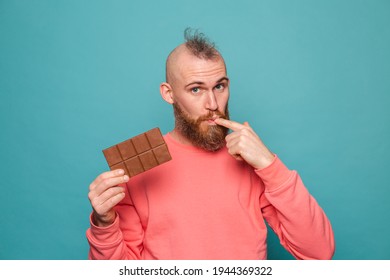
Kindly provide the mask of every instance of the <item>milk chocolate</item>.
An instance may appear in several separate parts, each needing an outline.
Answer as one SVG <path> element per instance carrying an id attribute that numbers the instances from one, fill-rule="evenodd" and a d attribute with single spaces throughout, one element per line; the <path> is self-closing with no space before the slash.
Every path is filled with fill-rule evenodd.
<path id="1" fill-rule="evenodd" d="M 132 177 L 168 161 L 172 159 L 167 146 L 158 127 L 129 139 L 103 150 L 103 153 L 111 170 L 119 169 L 123 169 L 128 176 Z"/>

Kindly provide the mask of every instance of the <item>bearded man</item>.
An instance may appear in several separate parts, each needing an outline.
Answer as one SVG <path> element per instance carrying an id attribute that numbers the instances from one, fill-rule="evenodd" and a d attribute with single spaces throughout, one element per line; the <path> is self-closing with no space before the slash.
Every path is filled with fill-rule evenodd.
<path id="1" fill-rule="evenodd" d="M 228 107 L 229 93 L 229 80 L 224 59 L 218 50 L 203 34 L 186 30 L 185 35 L 186 41 L 171 52 L 166 60 L 166 81 L 160 85 L 160 92 L 163 99 L 174 107 L 175 128 L 164 137 L 172 157 L 171 161 L 129 179 L 122 169 L 102 173 L 90 184 L 89 198 L 93 209 L 90 220 L 91 225 L 86 234 L 90 245 L 89 259 L 267 259 L 267 222 L 279 238 L 282 245 L 297 259 L 330 259 L 334 252 L 334 236 L 329 220 L 314 198 L 309 194 L 297 172 L 288 169 L 277 156 L 269 150 L 248 123 L 241 124 L 229 119 Z"/>

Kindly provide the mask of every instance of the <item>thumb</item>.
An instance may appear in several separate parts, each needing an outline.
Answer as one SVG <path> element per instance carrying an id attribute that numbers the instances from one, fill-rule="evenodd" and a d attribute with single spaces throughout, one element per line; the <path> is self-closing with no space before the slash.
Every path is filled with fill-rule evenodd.
<path id="1" fill-rule="evenodd" d="M 250 127 L 249 123 L 246 121 L 242 124 L 245 126 Z"/>

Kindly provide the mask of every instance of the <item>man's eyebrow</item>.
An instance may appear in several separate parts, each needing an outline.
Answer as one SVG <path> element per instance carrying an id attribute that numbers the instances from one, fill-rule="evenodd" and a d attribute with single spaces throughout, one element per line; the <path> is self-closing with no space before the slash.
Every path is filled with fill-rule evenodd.
<path id="1" fill-rule="evenodd" d="M 185 87 L 188 87 L 192 85 L 202 85 L 206 83 L 199 81 L 195 81 L 193 82 L 192 82 L 186 85 Z"/>
<path id="2" fill-rule="evenodd" d="M 186 85 L 185 87 L 188 87 L 192 85 L 204 85 L 205 83 L 201 81 L 195 81 L 193 82 L 192 82 Z M 229 81 L 229 78 L 225 76 L 226 77 L 223 77 L 216 81 L 218 82 L 216 82 L 217 84 L 222 82 L 224 81 L 228 82 L 226 81 Z"/>
<path id="3" fill-rule="evenodd" d="M 229 80 L 229 78 L 225 76 L 226 77 L 223 77 L 216 82 L 218 83 L 222 83 L 220 82 L 224 81 L 228 82 Z"/>

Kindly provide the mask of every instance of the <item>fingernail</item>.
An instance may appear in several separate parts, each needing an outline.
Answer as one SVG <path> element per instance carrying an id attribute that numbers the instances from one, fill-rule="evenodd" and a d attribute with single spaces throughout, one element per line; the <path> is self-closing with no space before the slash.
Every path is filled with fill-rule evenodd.
<path id="1" fill-rule="evenodd" d="M 129 176 L 127 175 L 126 174 L 123 178 L 126 183 L 129 179 Z"/>
<path id="2" fill-rule="evenodd" d="M 118 172 L 119 175 L 124 174 L 124 170 L 123 169 L 119 169 Z"/>

